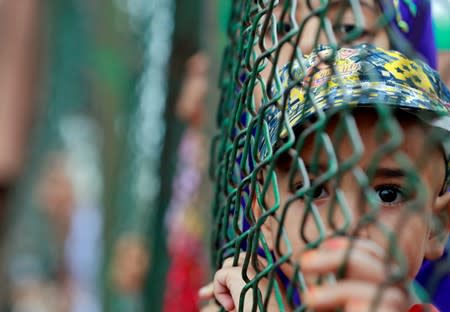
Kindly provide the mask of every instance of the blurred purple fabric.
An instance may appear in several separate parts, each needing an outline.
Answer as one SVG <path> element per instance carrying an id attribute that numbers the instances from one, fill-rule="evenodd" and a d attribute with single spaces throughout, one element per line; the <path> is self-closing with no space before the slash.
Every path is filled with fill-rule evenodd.
<path id="1" fill-rule="evenodd" d="M 436 261 L 431 261 L 425 260 L 416 278 L 416 279 L 422 287 L 428 291 L 432 303 L 442 312 L 450 312 L 450 302 L 449 297 L 450 291 L 450 259 L 447 251 L 442 258 Z"/>
<path id="2" fill-rule="evenodd" d="M 394 11 L 394 0 L 384 0 L 382 5 L 385 11 L 389 12 L 392 28 L 395 37 L 390 39 L 394 49 L 406 54 L 406 55 L 410 55 L 412 51 L 416 51 L 432 68 L 437 69 L 437 52 L 432 24 L 431 5 L 430 0 L 399 0 L 398 7 L 400 14 L 401 20 L 407 24 L 407 29 L 401 29 L 399 22 L 396 17 L 396 15 L 391 16 Z M 402 37 L 406 39 L 410 46 L 405 45 L 406 42 L 402 40 L 395 40 L 399 37 Z M 408 5 L 408 1 L 416 7 L 416 12 L 414 12 L 413 7 Z"/>

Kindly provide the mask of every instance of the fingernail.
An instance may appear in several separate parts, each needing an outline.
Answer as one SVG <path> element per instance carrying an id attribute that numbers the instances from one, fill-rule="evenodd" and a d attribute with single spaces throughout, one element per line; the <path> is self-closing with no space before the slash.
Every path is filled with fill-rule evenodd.
<path id="1" fill-rule="evenodd" d="M 213 285 L 206 285 L 199 289 L 198 294 L 201 297 L 209 295 L 212 293 L 213 293 Z"/>

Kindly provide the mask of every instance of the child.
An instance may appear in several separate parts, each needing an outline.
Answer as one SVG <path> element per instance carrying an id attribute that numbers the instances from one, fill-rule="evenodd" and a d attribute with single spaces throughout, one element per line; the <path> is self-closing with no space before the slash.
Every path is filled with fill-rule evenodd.
<path id="1" fill-rule="evenodd" d="M 353 311 L 420 311 L 425 305 L 416 305 L 409 288 L 424 258 L 435 259 L 442 255 L 450 226 L 450 194 L 448 190 L 448 142 L 450 93 L 435 72 L 422 62 L 409 60 L 400 53 L 364 45 L 354 49 L 341 48 L 334 57 L 331 49 L 322 49 L 307 57 L 304 65 L 294 64 L 285 66 L 280 75 L 282 87 L 273 94 L 285 94 L 278 104 L 262 105 L 268 132 L 259 143 L 259 164 L 267 164 L 258 173 L 260 178 L 252 204 L 252 229 L 258 236 L 259 254 L 250 251 L 226 260 L 221 269 L 216 272 L 213 285 L 199 291 L 203 298 L 214 297 L 228 311 L 252 311 L 254 296 L 259 292 L 266 304 L 265 311 L 287 311 L 302 304 L 316 311 L 344 310 Z M 277 164 L 274 172 L 269 164 L 272 158 Z M 388 123 L 390 117 L 397 122 Z"/>

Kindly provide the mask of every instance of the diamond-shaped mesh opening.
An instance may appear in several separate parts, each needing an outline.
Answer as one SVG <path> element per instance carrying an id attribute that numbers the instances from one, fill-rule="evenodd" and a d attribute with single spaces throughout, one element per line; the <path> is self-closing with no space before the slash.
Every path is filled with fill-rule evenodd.
<path id="1" fill-rule="evenodd" d="M 413 279 L 420 265 L 411 260 L 412 254 L 419 258 L 425 255 L 410 251 L 414 236 L 417 249 L 430 233 L 444 241 L 448 218 L 442 210 L 435 214 L 432 201 L 445 193 L 447 132 L 429 124 L 438 118 L 448 116 L 449 93 L 436 75 L 423 62 L 414 60 L 424 57 L 406 37 L 413 24 L 410 19 L 420 15 L 417 2 L 410 0 L 361 1 L 293 0 L 234 0 L 228 28 L 228 44 L 225 48 L 220 79 L 221 99 L 217 116 L 218 134 L 213 141 L 210 174 L 215 183 L 215 196 L 213 204 L 213 253 L 216 270 L 232 266 L 239 268 L 243 287 L 239 289 L 240 297 L 234 299 L 237 311 L 303 311 L 308 308 L 304 300 L 312 288 L 339 287 L 343 281 L 355 279 L 366 282 L 367 275 L 358 276 L 355 260 L 376 245 L 380 252 L 375 258 L 383 272 L 372 285 L 377 289 L 366 301 L 375 309 L 386 307 L 385 294 L 395 288 L 408 295 L 419 284 Z M 303 262 L 304 255 L 314 251 L 333 258 L 336 250 L 327 249 L 331 241 L 346 242 L 340 250 L 342 255 L 339 266 L 315 271 Z M 430 302 L 449 272 L 448 260 L 441 258 L 434 277 L 422 282 Z M 330 306 L 328 310 L 344 309 L 347 300 Z M 431 181 L 439 176 L 442 180 L 440 185 Z M 366 266 L 365 271 L 377 270 Z"/>

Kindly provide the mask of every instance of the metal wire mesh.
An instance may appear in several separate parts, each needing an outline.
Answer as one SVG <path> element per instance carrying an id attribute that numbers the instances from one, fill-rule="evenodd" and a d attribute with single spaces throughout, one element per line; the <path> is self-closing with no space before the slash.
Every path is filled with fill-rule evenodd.
<path id="1" fill-rule="evenodd" d="M 217 116 L 218 132 L 212 143 L 210 174 L 215 183 L 213 240 L 214 262 L 217 270 L 232 258 L 232 265 L 241 268 L 241 278 L 245 283 L 240 296 L 238 311 L 269 311 L 276 306 L 279 311 L 303 311 L 307 309 L 300 298 L 313 285 L 333 284 L 345 277 L 346 260 L 337 272 L 316 275 L 312 278 L 304 275 L 299 258 L 309 250 L 321 248 L 323 242 L 337 236 L 357 238 L 372 230 L 381 233 L 388 253 L 384 258 L 386 277 L 372 301 L 375 308 L 380 302 L 383 291 L 389 284 L 409 287 L 408 274 L 408 259 L 398 244 L 408 223 L 417 216 L 422 219 L 428 218 L 429 214 L 424 207 L 429 196 L 421 170 L 428 166 L 430 151 L 440 145 L 445 138 L 438 132 L 429 135 L 415 159 L 401 148 L 409 134 L 404 132 L 404 116 L 386 104 L 379 98 L 371 102 L 370 117 L 364 117 L 368 112 L 344 105 L 339 109 L 325 109 L 319 104 L 310 84 L 305 83 L 311 71 L 319 72 L 321 64 L 326 64 L 338 83 L 348 84 L 335 62 L 342 47 L 368 41 L 388 49 L 399 49 L 412 59 L 420 55 L 399 33 L 408 26 L 398 8 L 398 1 L 356 1 L 234 0 L 227 31 L 228 43 L 225 49 L 219 82 L 221 98 Z M 388 226 L 382 221 L 385 214 L 379 200 L 380 190 L 374 187 L 381 164 L 388 157 L 403 174 L 401 185 L 406 203 L 394 226 Z M 299 89 L 314 113 L 298 125 L 291 121 L 293 96 L 300 97 Z M 362 165 L 362 161 L 368 157 L 367 141 L 368 135 L 360 131 L 363 121 L 373 121 L 372 134 L 377 145 L 368 162 Z M 323 49 L 322 44 L 326 45 L 327 56 L 311 67 L 309 54 L 315 49 Z M 349 198 L 345 184 L 349 177 L 353 181 L 354 203 Z M 415 7 L 414 1 L 402 1 L 413 12 Z M 277 120 L 275 128 L 269 121 L 274 113 Z M 320 201 L 323 192 L 327 192 L 326 204 Z M 349 258 L 353 248 L 350 243 L 345 259 Z M 355 102 L 367 95 L 363 89 Z M 397 270 L 392 271 L 392 263 L 398 264 Z M 400 71 L 404 64 L 396 64 Z"/>

